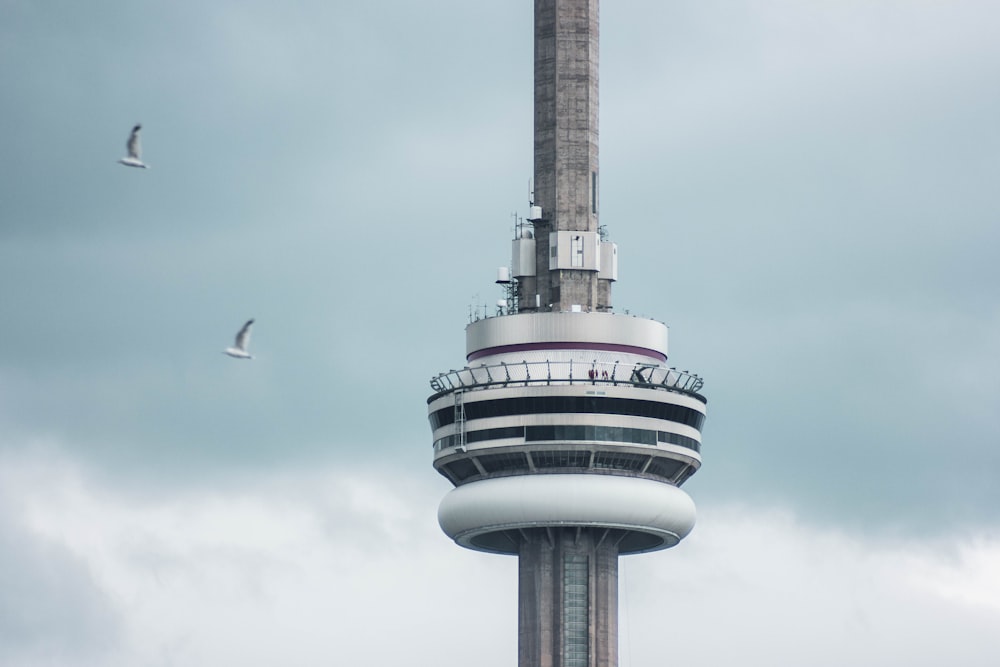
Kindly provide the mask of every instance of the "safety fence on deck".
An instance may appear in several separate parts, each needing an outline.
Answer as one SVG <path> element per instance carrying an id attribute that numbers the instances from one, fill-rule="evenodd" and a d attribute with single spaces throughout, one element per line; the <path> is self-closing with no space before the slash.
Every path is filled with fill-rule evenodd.
<path id="1" fill-rule="evenodd" d="M 703 385 L 703 379 L 686 371 L 650 364 L 624 364 L 616 362 L 551 361 L 547 360 L 509 364 L 502 362 L 498 364 L 463 368 L 442 373 L 430 380 L 430 386 L 439 395 L 458 390 L 481 389 L 500 386 L 559 385 L 569 384 L 626 385 L 686 393 L 701 398 L 699 391 Z"/>

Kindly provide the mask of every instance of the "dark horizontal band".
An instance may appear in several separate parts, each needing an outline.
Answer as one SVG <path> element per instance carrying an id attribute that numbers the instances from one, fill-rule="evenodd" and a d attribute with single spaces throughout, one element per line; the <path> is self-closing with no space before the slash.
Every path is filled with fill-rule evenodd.
<path id="1" fill-rule="evenodd" d="M 624 427 L 613 427 L 586 425 L 544 425 L 540 426 L 520 426 L 475 430 L 459 435 L 448 435 L 434 442 L 434 451 L 438 452 L 458 445 L 517 438 L 527 442 L 568 442 L 575 441 L 610 442 L 656 446 L 658 442 L 677 445 L 700 452 L 700 442 L 696 439 L 670 432 Z"/>
<path id="2" fill-rule="evenodd" d="M 469 421 L 483 418 L 546 414 L 588 414 L 621 415 L 652 418 L 687 425 L 700 431 L 705 418 L 704 413 L 685 406 L 670 403 L 613 397 L 583 396 L 522 396 L 510 398 L 468 402 L 463 405 L 464 418 Z M 455 406 L 449 406 L 432 412 L 428 415 L 431 428 L 436 429 L 455 422 Z"/>

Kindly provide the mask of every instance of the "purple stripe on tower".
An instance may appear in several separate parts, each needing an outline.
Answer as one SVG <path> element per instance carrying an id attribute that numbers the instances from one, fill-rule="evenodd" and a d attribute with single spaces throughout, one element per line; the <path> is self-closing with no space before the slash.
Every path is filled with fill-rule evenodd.
<path id="1" fill-rule="evenodd" d="M 549 350 L 589 350 L 605 352 L 619 352 L 625 354 L 632 354 L 644 356 L 664 363 L 668 357 L 659 351 L 647 348 L 627 345 L 587 342 L 537 342 L 491 347 L 475 351 L 467 355 L 467 362 L 493 355 L 526 351 Z"/>

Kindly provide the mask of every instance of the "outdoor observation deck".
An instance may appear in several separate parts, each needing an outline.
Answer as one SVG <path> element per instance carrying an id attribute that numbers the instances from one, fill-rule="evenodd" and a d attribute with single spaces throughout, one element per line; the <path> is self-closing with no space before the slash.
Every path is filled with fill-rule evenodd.
<path id="1" fill-rule="evenodd" d="M 434 393 L 428 399 L 428 416 L 433 433 L 434 467 L 456 486 L 503 477 L 563 474 L 638 477 L 678 487 L 700 467 L 701 431 L 708 401 L 699 393 L 704 383 L 698 375 L 666 365 L 668 331 L 665 323 L 621 314 L 570 312 L 505 315 L 476 321 L 467 326 L 466 367 L 436 374 L 429 382 Z"/>
<path id="2" fill-rule="evenodd" d="M 431 378 L 430 385 L 435 392 L 428 400 L 428 404 L 454 391 L 466 391 L 502 387 L 562 385 L 622 385 L 640 388 L 681 393 L 705 402 L 706 400 L 699 392 L 704 383 L 702 378 L 695 374 L 659 365 L 643 363 L 625 363 L 596 361 L 588 363 L 584 362 L 543 360 L 514 363 L 502 362 L 448 371 Z"/>

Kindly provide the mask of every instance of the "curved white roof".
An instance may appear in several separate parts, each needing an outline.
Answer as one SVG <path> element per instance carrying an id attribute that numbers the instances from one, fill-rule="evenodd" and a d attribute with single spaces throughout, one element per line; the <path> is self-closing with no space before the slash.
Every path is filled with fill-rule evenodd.
<path id="1" fill-rule="evenodd" d="M 604 349 L 608 347 L 623 351 L 628 351 L 661 361 L 667 359 L 668 339 L 668 327 L 661 322 L 643 318 L 603 312 L 580 313 L 566 312 L 547 312 L 543 313 L 524 313 L 482 319 L 468 325 L 466 329 L 466 344 L 467 360 L 506 351 L 525 349 L 544 349 L 569 345 L 585 349 Z"/>
<path id="2" fill-rule="evenodd" d="M 462 546 L 477 550 L 516 554 L 516 546 L 502 537 L 503 531 L 527 528 L 574 526 L 613 528 L 636 532 L 635 539 L 623 540 L 621 547 L 623 553 L 659 550 L 673 546 L 689 533 L 694 526 L 696 515 L 695 505 L 687 494 L 675 486 L 643 478 L 598 474 L 533 474 L 486 479 L 462 485 L 450 491 L 441 502 L 438 512 L 439 523 L 444 532 Z"/>

